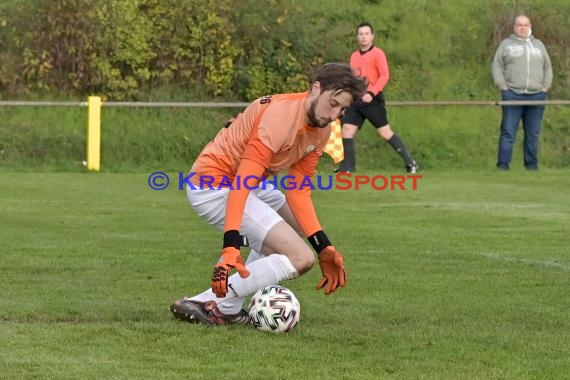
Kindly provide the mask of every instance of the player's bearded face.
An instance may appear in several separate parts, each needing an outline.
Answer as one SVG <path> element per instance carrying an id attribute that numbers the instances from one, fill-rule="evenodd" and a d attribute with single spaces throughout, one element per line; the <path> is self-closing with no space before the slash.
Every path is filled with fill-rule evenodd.
<path id="1" fill-rule="evenodd" d="M 352 101 L 351 95 L 349 93 L 342 91 L 338 91 L 334 93 L 331 91 L 323 91 L 316 97 L 311 100 L 310 106 L 308 112 L 308 119 L 311 126 L 319 128 L 324 128 L 333 121 L 340 117 L 343 112 L 349 106 Z"/>
<path id="2" fill-rule="evenodd" d="M 331 121 L 327 121 L 327 119 L 325 118 L 321 118 L 317 117 L 317 104 L 319 100 L 320 96 L 311 101 L 311 103 L 308 114 L 309 122 L 310 125 L 314 127 L 323 128 L 327 126 Z"/>

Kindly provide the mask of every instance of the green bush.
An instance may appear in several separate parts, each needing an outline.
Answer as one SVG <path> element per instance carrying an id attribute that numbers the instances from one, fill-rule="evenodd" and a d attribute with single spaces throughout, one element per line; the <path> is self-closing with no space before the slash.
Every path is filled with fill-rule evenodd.
<path id="1" fill-rule="evenodd" d="M 347 61 L 350 52 L 356 48 L 354 30 L 359 21 L 368 20 L 376 27 L 376 43 L 387 52 L 392 71 L 392 79 L 388 88 L 396 99 L 470 98 L 488 95 L 491 87 L 489 64 L 497 44 L 510 33 L 513 16 L 524 11 L 532 17 L 534 33 L 545 42 L 553 58 L 555 79 L 552 96 L 566 99 L 570 94 L 570 54 L 566 47 L 570 32 L 567 27 L 570 4 L 560 1 L 445 1 L 407 1 L 394 2 L 362 0 L 348 3 L 340 0 L 328 0 L 325 8 L 322 2 L 266 0 L 262 7 L 257 0 L 232 1 L 228 0 L 131 0 L 118 2 L 111 0 L 57 0 L 51 1 L 13 0 L 0 4 L 0 89 L 4 97 L 62 96 L 83 96 L 96 93 L 108 99 L 147 99 L 149 93 L 166 87 L 174 90 L 170 95 L 184 91 L 193 99 L 221 98 L 246 100 L 269 93 L 305 90 L 313 71 L 326 61 Z"/>

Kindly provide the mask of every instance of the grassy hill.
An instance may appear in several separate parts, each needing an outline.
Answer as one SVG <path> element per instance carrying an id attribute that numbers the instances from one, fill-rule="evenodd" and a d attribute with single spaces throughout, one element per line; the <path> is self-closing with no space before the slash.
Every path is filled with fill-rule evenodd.
<path id="1" fill-rule="evenodd" d="M 387 54 L 391 70 L 391 79 L 385 91 L 388 101 L 405 100 L 499 100 L 499 94 L 491 82 L 490 61 L 498 42 L 510 33 L 513 16 L 524 12 L 532 18 L 534 34 L 546 43 L 553 61 L 556 76 L 549 99 L 570 99 L 570 55 L 565 44 L 570 38 L 569 22 L 570 4 L 562 1 L 398 1 L 365 0 L 352 2 L 329 0 L 325 1 L 290 1 L 286 7 L 281 3 L 280 15 L 259 13 L 258 28 L 289 33 L 295 50 L 307 66 L 319 66 L 319 60 L 345 61 L 356 46 L 353 29 L 362 20 L 370 21 L 376 27 L 376 42 Z M 185 171 L 203 144 L 213 137 L 224 121 L 238 110 L 234 109 L 148 109 L 104 108 L 102 117 L 103 135 L 103 169 L 112 171 L 157 168 Z M 424 169 L 489 169 L 494 165 L 501 112 L 498 107 L 447 106 L 443 107 L 388 107 L 391 126 L 405 141 Z M 85 158 L 86 110 L 77 108 L 0 108 L 0 170 L 40 169 L 45 170 L 84 170 L 79 163 Z M 545 114 L 540 152 L 541 165 L 549 167 L 564 167 L 570 165 L 570 108 L 566 106 L 550 106 Z M 375 131 L 367 124 L 357 137 L 358 167 L 363 170 L 401 170 L 401 161 L 388 145 L 375 136 Z M 156 100 L 194 101 L 190 93 L 159 88 L 148 96 Z M 516 145 L 513 167 L 522 166 L 520 140 Z M 332 163 L 325 159 L 322 170 L 332 170 Z M 47 98 L 57 98 L 61 94 L 54 93 Z"/>

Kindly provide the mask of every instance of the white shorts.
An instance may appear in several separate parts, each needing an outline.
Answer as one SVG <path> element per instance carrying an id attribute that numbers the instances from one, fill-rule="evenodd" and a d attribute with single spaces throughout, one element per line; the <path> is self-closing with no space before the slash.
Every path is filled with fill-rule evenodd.
<path id="1" fill-rule="evenodd" d="M 285 195 L 271 184 L 267 182 L 264 189 L 260 188 L 251 191 L 246 202 L 243 217 L 241 222 L 240 233 L 247 236 L 251 248 L 261 253 L 261 248 L 264 240 L 270 229 L 283 219 L 277 212 L 285 203 Z M 227 197 L 229 191 L 227 188 L 221 189 L 196 189 L 186 186 L 187 197 L 190 204 L 197 214 L 204 219 L 210 224 L 222 231 L 224 227 Z"/>

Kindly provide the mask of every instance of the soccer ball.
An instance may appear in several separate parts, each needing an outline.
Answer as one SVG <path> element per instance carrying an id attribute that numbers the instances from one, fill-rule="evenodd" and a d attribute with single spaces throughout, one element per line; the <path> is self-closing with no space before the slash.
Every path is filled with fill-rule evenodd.
<path id="1" fill-rule="evenodd" d="M 249 314 L 251 323 L 257 330 L 278 333 L 285 333 L 290 331 L 298 324 L 300 317 L 300 303 L 292 291 L 282 286 L 276 285 L 270 285 L 257 291 L 252 297 L 249 306 Z"/>

